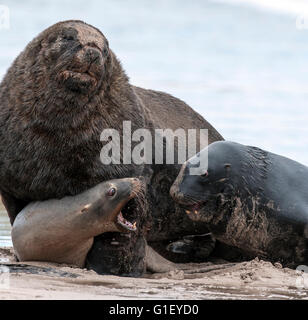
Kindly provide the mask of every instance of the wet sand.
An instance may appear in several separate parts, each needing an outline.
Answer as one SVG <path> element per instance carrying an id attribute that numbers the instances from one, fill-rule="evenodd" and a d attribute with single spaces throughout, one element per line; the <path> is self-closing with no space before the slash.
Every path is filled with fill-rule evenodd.
<path id="1" fill-rule="evenodd" d="M 209 262 L 198 264 L 192 263 L 179 266 L 185 270 L 176 270 L 163 274 L 147 274 L 142 278 L 131 278 L 97 274 L 93 271 L 77 268 L 72 266 L 41 262 L 16 262 L 13 247 L 0 248 L 0 300 L 9 299 L 117 299 L 182 299 L 186 300 L 197 299 L 302 299 L 308 299 L 308 273 L 300 274 L 288 268 L 283 268 L 279 263 L 275 264 L 257 259 L 250 261 L 238 263 L 231 263 L 224 261 Z M 306 285 L 304 288 L 297 287 L 297 283 Z"/>
<path id="2" fill-rule="evenodd" d="M 280 265 L 255 259 L 251 261 L 239 263 L 222 263 L 218 264 L 208 263 L 187 265 L 188 270 L 182 271 L 177 270 L 164 274 L 147 274 L 142 278 L 131 278 L 106 275 L 99 275 L 92 271 L 51 263 L 35 262 L 19 263 L 15 261 L 12 248 L 0 248 L 0 269 L 5 268 L 10 273 L 1 273 L 0 278 L 0 299 L 110 299 L 182 299 L 186 300 L 197 299 L 308 299 L 308 290 L 297 288 L 296 280 L 304 275 L 297 274 L 295 270 L 284 268 Z"/>

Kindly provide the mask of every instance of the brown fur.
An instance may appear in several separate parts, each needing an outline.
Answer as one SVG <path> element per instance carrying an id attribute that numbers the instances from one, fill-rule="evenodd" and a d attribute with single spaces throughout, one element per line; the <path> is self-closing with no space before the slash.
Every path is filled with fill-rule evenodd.
<path id="1" fill-rule="evenodd" d="M 0 86 L 0 185 L 1 193 L 12 223 L 18 213 L 29 201 L 63 197 L 69 195 L 75 195 L 105 180 L 142 175 L 146 177 L 149 184 L 148 202 L 152 206 L 153 226 L 148 239 L 158 240 L 162 237 L 175 237 L 183 232 L 190 233 L 199 228 L 182 214 L 181 210 L 175 207 L 169 195 L 169 189 L 179 170 L 179 166 L 102 165 L 99 155 L 103 145 L 100 141 L 100 134 L 104 128 L 122 129 L 123 120 L 132 120 L 132 131 L 138 128 L 209 128 L 209 142 L 223 139 L 212 126 L 183 102 L 165 93 L 135 87 L 130 84 L 117 58 L 110 48 L 107 40 L 99 30 L 81 21 L 67 21 L 57 23 L 44 31 L 35 38 L 16 59 L 8 71 Z M 119 257 L 125 256 L 120 249 Z M 116 260 L 116 264 L 123 263 Z"/>

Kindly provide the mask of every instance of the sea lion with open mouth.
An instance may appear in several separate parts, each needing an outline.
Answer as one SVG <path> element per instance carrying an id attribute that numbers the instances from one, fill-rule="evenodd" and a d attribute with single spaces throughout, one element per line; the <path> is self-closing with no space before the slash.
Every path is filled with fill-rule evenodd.
<path id="1" fill-rule="evenodd" d="M 15 252 L 19 261 L 44 261 L 71 264 L 84 268 L 87 254 L 91 247 L 95 236 L 107 232 L 135 232 L 137 229 L 137 221 L 129 221 L 127 215 L 128 207 L 131 200 L 136 198 L 141 191 L 141 184 L 140 180 L 133 178 L 126 178 L 104 182 L 76 196 L 68 196 L 60 200 L 55 199 L 38 202 L 32 202 L 25 207 L 19 214 L 15 220 L 12 229 L 12 239 Z"/>
<path id="2" fill-rule="evenodd" d="M 193 220 L 205 222 L 215 238 L 228 245 L 235 246 L 249 256 L 257 256 L 274 262 L 278 261 L 287 266 L 296 266 L 308 262 L 308 167 L 287 158 L 253 147 L 231 142 L 215 142 L 186 162 L 180 172 L 170 191 L 173 198 L 185 209 L 188 216 Z M 202 168 L 199 159 L 208 153 L 208 167 Z M 197 174 L 190 174 L 191 169 L 198 170 Z"/>

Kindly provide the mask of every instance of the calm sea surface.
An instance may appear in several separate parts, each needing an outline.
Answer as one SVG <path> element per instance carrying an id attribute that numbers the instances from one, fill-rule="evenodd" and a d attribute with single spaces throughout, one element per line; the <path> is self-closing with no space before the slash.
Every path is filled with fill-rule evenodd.
<path id="1" fill-rule="evenodd" d="M 71 19 L 81 19 L 99 28 L 109 40 L 110 46 L 120 59 L 133 84 L 148 88 L 169 92 L 185 101 L 214 125 L 226 139 L 261 147 L 274 152 L 285 155 L 308 165 L 308 110 L 307 106 L 308 92 L 308 29 L 299 31 L 296 27 L 296 14 L 293 9 L 288 14 L 288 8 L 283 12 L 263 9 L 255 6 L 239 4 L 234 1 L 189 1 L 179 0 L 149 1 L 145 0 L 73 1 L 1 1 L 1 5 L 7 5 L 10 10 L 10 30 L 0 30 L 0 79 L 4 75 L 13 60 L 31 39 L 41 31 L 57 21 Z M 0 246 L 11 244 L 9 225 L 5 213 L 0 212 Z M 292 5 L 294 9 L 299 1 L 293 1 Z"/>

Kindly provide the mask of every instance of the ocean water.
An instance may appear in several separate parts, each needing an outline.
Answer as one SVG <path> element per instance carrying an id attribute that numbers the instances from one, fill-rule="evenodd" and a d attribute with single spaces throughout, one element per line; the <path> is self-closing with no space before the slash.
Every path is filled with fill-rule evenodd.
<path id="1" fill-rule="evenodd" d="M 0 30 L 0 77 L 1 79 L 14 59 L 23 49 L 28 42 L 41 31 L 55 22 L 70 19 L 81 19 L 99 28 L 109 40 L 110 46 L 120 59 L 133 84 L 144 87 L 168 92 L 185 101 L 215 126 L 226 139 L 257 146 L 286 156 L 308 165 L 308 110 L 306 102 L 308 98 L 308 29 L 304 28 L 298 29 L 296 23 L 301 15 L 308 14 L 308 1 L 299 0 L 263 1 L 219 0 L 215 1 L 151 0 L 65 1 L 61 0 L 47 1 L 42 0 L 8 1 L 2 0 L 0 5 L 6 5 L 10 11 L 10 28 Z M 0 246 L 9 243 L 9 229 L 5 215 L 0 213 Z"/>

